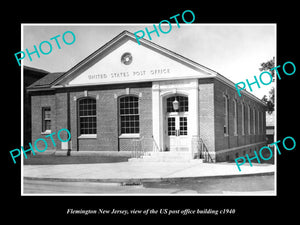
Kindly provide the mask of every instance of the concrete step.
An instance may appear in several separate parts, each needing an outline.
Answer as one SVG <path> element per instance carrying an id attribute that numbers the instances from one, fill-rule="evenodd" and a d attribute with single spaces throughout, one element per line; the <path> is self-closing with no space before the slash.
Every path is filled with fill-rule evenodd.
<path id="1" fill-rule="evenodd" d="M 181 160 L 175 159 L 177 160 L 166 159 L 150 158 L 129 158 L 128 161 L 131 162 L 169 162 L 173 163 L 171 162 L 178 163 L 203 163 L 205 162 L 204 159 L 193 159 L 185 160 Z"/>
<path id="2" fill-rule="evenodd" d="M 145 155 L 139 158 L 130 158 L 129 161 L 134 162 L 187 162 L 193 160 L 190 152 L 177 152 L 173 151 L 175 152 L 155 152 L 147 153 L 147 155 Z M 198 162 L 202 161 L 204 160 L 198 160 Z"/>

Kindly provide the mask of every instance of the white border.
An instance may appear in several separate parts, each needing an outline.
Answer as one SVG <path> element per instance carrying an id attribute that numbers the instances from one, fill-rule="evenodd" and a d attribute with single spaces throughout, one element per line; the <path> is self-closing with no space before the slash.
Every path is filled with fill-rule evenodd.
<path id="1" fill-rule="evenodd" d="M 24 88 L 23 90 L 24 82 L 24 73 L 23 61 L 21 61 L 21 142 L 21 146 L 24 146 L 23 139 L 24 141 L 24 98 L 23 94 Z M 23 168 L 24 162 L 23 155 L 21 152 L 21 196 L 24 195 L 23 190 L 24 190 L 23 181 Z M 21 49 L 24 49 L 24 44 L 23 35 L 24 33 L 23 26 L 21 23 Z"/>

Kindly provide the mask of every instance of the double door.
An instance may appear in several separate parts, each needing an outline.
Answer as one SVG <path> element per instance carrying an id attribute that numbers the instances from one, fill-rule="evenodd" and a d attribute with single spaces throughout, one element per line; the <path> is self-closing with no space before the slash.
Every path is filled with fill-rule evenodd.
<path id="1" fill-rule="evenodd" d="M 180 113 L 174 112 L 176 113 L 170 113 L 166 115 L 166 131 L 167 135 L 166 139 L 166 147 L 167 147 L 169 151 L 187 151 L 188 149 L 188 117 L 186 113 Z"/>

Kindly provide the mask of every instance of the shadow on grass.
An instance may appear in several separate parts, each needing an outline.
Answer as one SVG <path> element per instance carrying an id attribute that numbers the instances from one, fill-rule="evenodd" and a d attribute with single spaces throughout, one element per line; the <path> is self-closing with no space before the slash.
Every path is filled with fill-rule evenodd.
<path id="1" fill-rule="evenodd" d="M 274 175 L 259 175 L 257 176 L 250 176 L 228 177 L 204 178 L 197 178 L 189 179 L 191 178 L 183 179 L 179 179 L 167 181 L 155 182 L 143 182 L 143 186 L 146 188 L 177 189 L 186 190 L 192 190 L 198 193 L 215 194 L 223 193 L 224 191 L 233 192 L 245 192 L 266 191 L 270 191 L 274 190 Z"/>
<path id="2" fill-rule="evenodd" d="M 24 161 L 24 165 L 49 165 L 70 164 L 82 164 L 101 163 L 112 163 L 123 162 L 127 162 L 129 157 L 119 156 L 66 156 L 46 155 L 34 155 L 36 156 L 31 155 L 26 160 L 24 157 L 23 163 Z"/>

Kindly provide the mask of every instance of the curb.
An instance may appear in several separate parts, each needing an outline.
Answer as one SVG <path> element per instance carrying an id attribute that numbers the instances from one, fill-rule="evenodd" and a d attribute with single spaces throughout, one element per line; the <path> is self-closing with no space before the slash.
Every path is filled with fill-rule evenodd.
<path id="1" fill-rule="evenodd" d="M 28 180 L 52 181 L 61 182 L 88 182 L 107 183 L 120 183 L 120 185 L 141 185 L 142 183 L 149 182 L 176 181 L 180 180 L 182 181 L 188 179 L 203 179 L 224 178 L 244 177 L 253 176 L 258 176 L 273 175 L 275 174 L 274 170 L 273 172 L 249 173 L 251 174 L 223 175 L 210 176 L 190 177 L 173 177 L 151 178 L 107 178 L 103 179 L 99 178 L 58 178 L 36 177 L 23 177 L 23 179 Z"/>

